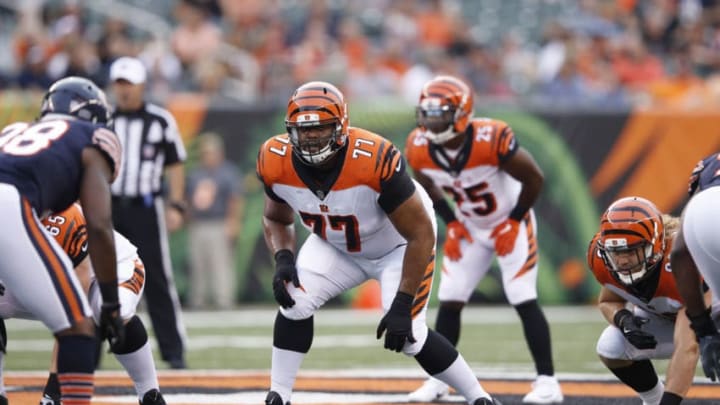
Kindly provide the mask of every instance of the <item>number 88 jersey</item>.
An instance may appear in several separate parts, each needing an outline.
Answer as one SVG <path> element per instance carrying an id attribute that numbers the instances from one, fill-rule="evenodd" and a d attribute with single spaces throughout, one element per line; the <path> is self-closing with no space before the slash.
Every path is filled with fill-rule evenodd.
<path id="1" fill-rule="evenodd" d="M 521 183 L 498 167 L 513 156 L 517 151 L 519 146 L 511 129 L 505 122 L 484 118 L 476 118 L 471 121 L 464 134 L 465 141 L 458 151 L 449 151 L 441 145 L 433 144 L 426 139 L 421 128 L 417 128 L 411 132 L 406 142 L 405 154 L 412 169 L 430 178 L 435 185 L 443 190 L 454 200 L 456 207 L 456 215 L 475 225 L 478 229 L 491 229 L 506 219 L 516 203 L 521 189 Z"/>
<path id="2" fill-rule="evenodd" d="M 83 171 L 82 152 L 88 146 L 97 147 L 107 159 L 115 175 L 120 166 L 121 146 L 115 134 L 103 126 L 79 120 L 67 119 L 52 119 L 48 116 L 35 123 L 31 124 L 20 122 L 9 125 L 0 132 L 0 182 L 14 185 L 29 202 L 39 216 L 49 212 L 59 212 L 64 210 L 79 198 L 80 184 Z"/>
<path id="3" fill-rule="evenodd" d="M 266 141 L 260 149 L 257 161 L 257 175 L 263 183 L 267 197 L 279 202 L 288 204 L 299 216 L 303 226 L 338 249 L 353 256 L 377 259 L 407 242 L 396 230 L 387 215 L 412 196 L 417 187 L 405 170 L 405 165 L 398 149 L 389 141 L 377 135 L 359 128 L 350 127 L 346 146 L 339 150 L 333 168 L 318 176 L 317 170 L 305 165 L 292 151 L 292 146 L 287 135 L 276 136 Z M 427 209 L 431 212 L 431 202 L 425 197 Z"/>

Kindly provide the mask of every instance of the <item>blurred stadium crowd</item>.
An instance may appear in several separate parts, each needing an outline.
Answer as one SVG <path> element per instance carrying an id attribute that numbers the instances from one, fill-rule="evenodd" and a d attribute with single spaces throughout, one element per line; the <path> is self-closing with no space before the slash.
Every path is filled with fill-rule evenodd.
<path id="1" fill-rule="evenodd" d="M 668 105 L 685 108 L 720 104 L 720 0 L 229 0 L 102 0 L 84 1 L 0 0 L 0 89 L 45 89 L 53 80 L 70 74 L 88 77 L 104 86 L 110 62 L 122 55 L 139 56 L 150 69 L 149 93 L 158 100 L 176 92 L 204 93 L 218 100 L 243 104 L 283 104 L 296 85 L 315 78 L 337 83 L 352 101 L 374 100 L 380 97 L 400 97 L 414 104 L 419 86 L 439 71 L 465 77 L 483 98 L 495 104 L 530 104 L 559 107 L 620 108 L 642 105 Z"/>

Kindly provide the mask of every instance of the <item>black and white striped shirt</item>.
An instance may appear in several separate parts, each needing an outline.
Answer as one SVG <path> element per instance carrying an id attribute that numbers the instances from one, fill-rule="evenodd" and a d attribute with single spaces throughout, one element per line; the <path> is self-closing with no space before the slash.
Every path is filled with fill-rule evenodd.
<path id="1" fill-rule="evenodd" d="M 111 187 L 112 196 L 130 198 L 156 196 L 162 192 L 162 179 L 165 166 L 184 161 L 186 157 L 186 152 L 175 120 L 169 111 L 150 103 L 146 103 L 140 110 L 132 112 L 116 111 L 113 116 L 114 122 L 114 130 L 118 136 L 123 147 L 123 153 L 122 164 L 119 175 Z"/>

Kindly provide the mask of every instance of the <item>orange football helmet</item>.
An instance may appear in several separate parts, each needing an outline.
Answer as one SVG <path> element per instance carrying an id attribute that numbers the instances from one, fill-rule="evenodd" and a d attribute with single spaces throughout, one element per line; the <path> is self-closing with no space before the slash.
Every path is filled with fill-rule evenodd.
<path id="1" fill-rule="evenodd" d="M 334 86 L 328 82 L 314 81 L 301 85 L 293 94 L 289 100 L 285 122 L 294 153 L 305 163 L 311 165 L 319 165 L 324 163 L 345 145 L 348 133 L 349 120 L 347 114 L 347 106 L 343 94 Z"/>
<path id="2" fill-rule="evenodd" d="M 601 217 L 600 234 L 598 241 L 598 249 L 602 258 L 614 277 L 623 284 L 628 285 L 636 284 L 652 274 L 665 255 L 666 242 L 662 215 L 655 205 L 648 200 L 640 197 L 624 197 L 612 203 Z"/>
<path id="3" fill-rule="evenodd" d="M 416 111 L 417 125 L 424 129 L 424 136 L 430 141 L 436 144 L 442 144 L 465 130 L 473 114 L 473 106 L 474 100 L 473 91 L 461 80 L 452 76 L 445 75 L 435 77 L 423 86 Z"/>

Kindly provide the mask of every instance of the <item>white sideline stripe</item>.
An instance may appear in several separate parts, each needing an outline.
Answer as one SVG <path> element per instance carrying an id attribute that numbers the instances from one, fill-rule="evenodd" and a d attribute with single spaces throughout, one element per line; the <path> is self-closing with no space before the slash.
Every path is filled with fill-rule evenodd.
<path id="1" fill-rule="evenodd" d="M 407 394 L 359 394 L 337 393 L 326 393 L 295 391 L 292 396 L 292 404 L 325 404 L 330 403 L 345 404 L 368 403 L 398 403 L 407 401 Z M 253 405 L 263 403 L 267 392 L 263 391 L 250 391 L 230 394 L 163 394 L 168 403 L 218 404 Z M 137 404 L 137 396 L 96 396 L 93 400 L 111 403 Z M 462 402 L 462 397 L 455 395 L 447 397 L 454 402 Z"/>
<path id="2" fill-rule="evenodd" d="M 183 319 L 188 327 L 192 329 L 212 328 L 253 327 L 272 327 L 277 309 L 268 307 L 254 307 L 225 311 L 189 311 L 183 312 Z M 319 310 L 315 315 L 315 325 L 322 326 L 344 326 L 353 325 L 362 326 L 371 325 L 376 326 L 382 316 L 381 312 L 376 310 L 360 310 L 328 308 Z M 472 306 L 463 310 L 463 324 L 470 325 L 505 324 L 518 324 L 519 320 L 514 309 L 508 305 L 502 306 Z M 581 322 L 591 322 L 606 323 L 597 308 L 590 306 L 547 306 L 543 308 L 549 323 L 570 324 Z M 7 330 L 41 330 L 46 329 L 40 322 L 34 321 L 13 319 L 6 320 Z M 428 319 L 435 319 L 437 309 L 429 309 L 428 314 Z M 140 313 L 141 317 L 146 324 L 150 325 L 149 319 L 146 313 Z"/>
<path id="3" fill-rule="evenodd" d="M 411 378 L 424 379 L 427 375 L 419 367 L 405 368 L 389 368 L 369 368 L 326 370 L 321 369 L 301 370 L 298 378 L 308 377 L 321 378 L 399 378 L 406 379 Z M 269 370 L 265 369 L 235 370 L 225 369 L 213 369 L 209 370 L 159 370 L 157 375 L 161 378 L 166 377 L 194 377 L 192 376 L 227 378 L 255 377 L 269 375 Z M 531 382 L 537 375 L 526 371 L 521 372 L 505 369 L 477 366 L 472 366 L 474 373 L 480 381 L 484 380 L 503 379 Z M 596 382 L 617 382 L 616 377 L 605 371 L 597 373 L 557 373 L 556 375 L 560 382 L 567 381 Z M 47 378 L 47 371 L 8 371 L 5 376 L 23 378 Z M 113 378 L 123 378 L 127 375 L 123 371 L 111 370 L 102 370 L 95 373 L 98 377 Z M 716 385 L 704 377 L 696 376 L 693 383 L 697 385 Z M 10 392 L 16 387 L 6 387 Z M 526 369 L 531 365 L 526 365 Z M 664 374 L 659 377 L 664 378 Z"/>
<path id="4" fill-rule="evenodd" d="M 228 348 L 251 349 L 268 349 L 272 347 L 272 336 L 253 337 L 249 336 L 235 336 L 202 335 L 198 336 L 191 336 L 188 340 L 188 348 L 192 350 L 199 350 Z M 326 348 L 368 347 L 380 345 L 375 337 L 368 334 L 363 335 L 332 335 L 316 336 L 313 340 L 313 347 Z M 50 339 L 20 339 L 10 340 L 8 350 L 14 352 L 43 352 L 52 350 L 54 340 Z M 150 340 L 153 350 L 157 350 L 157 344 L 155 340 Z"/>

